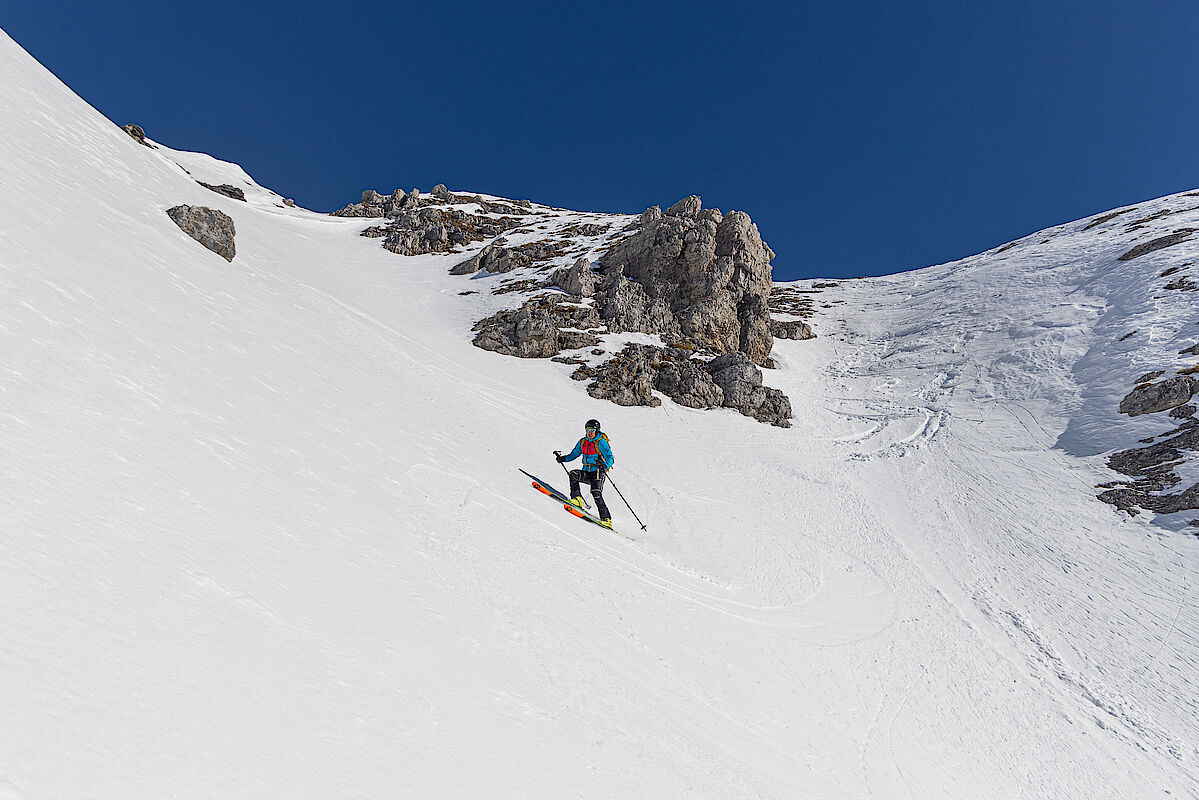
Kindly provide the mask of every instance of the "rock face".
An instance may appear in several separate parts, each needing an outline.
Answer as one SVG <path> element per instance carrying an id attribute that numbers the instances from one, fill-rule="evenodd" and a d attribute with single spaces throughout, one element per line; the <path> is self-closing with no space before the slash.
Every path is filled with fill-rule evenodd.
<path id="1" fill-rule="evenodd" d="M 229 184 L 213 185 L 200 181 L 196 181 L 202 186 L 216 193 L 238 200 L 245 202 L 245 195 L 243 190 Z"/>
<path id="2" fill-rule="evenodd" d="M 551 283 L 571 295 L 579 297 L 590 297 L 594 294 L 598 280 L 597 275 L 591 270 L 589 258 L 578 258 L 571 267 L 557 270 L 551 276 Z"/>
<path id="3" fill-rule="evenodd" d="M 472 329 L 478 333 L 472 343 L 480 348 L 523 358 L 546 358 L 556 355 L 563 350 L 593 346 L 599 342 L 598 337 L 586 331 L 600 327 L 601 323 L 593 308 L 562 305 L 554 297 L 537 297 L 527 302 L 518 309 L 501 312 L 476 324 Z"/>
<path id="4" fill-rule="evenodd" d="M 132 138 L 139 143 L 153 149 L 153 145 L 146 141 L 144 130 L 139 126 L 135 124 L 122 125 L 122 129 Z"/>
<path id="5" fill-rule="evenodd" d="M 201 206 L 180 205 L 170 209 L 166 212 L 179 228 L 205 247 L 228 261 L 232 261 L 236 253 L 235 244 L 235 227 L 232 219 L 221 211 Z"/>
<path id="6" fill-rule="evenodd" d="M 704 210 L 697 196 L 683 199 L 663 213 L 656 206 L 641 214 L 639 230 L 610 249 L 601 261 L 605 276 L 622 269 L 624 278 L 640 286 L 645 294 L 644 313 L 640 313 L 641 300 L 618 284 L 611 287 L 634 305 L 633 316 L 624 315 L 623 326 L 629 330 L 680 336 L 718 353 L 742 351 L 755 363 L 765 364 L 773 344 L 767 302 L 772 285 L 770 262 L 774 255 L 746 213 L 734 211 L 725 216 L 717 209 Z"/>
<path id="7" fill-rule="evenodd" d="M 1197 382 L 1188 376 L 1177 376 L 1158 383 L 1137 386 L 1119 403 L 1119 412 L 1131 416 L 1135 416 L 1167 410 L 1187 403 L 1196 392 Z"/>
<path id="8" fill-rule="evenodd" d="M 587 392 L 592 396 L 625 405 L 657 406 L 661 401 L 652 394 L 655 389 L 680 404 L 694 408 L 729 407 L 760 421 L 789 428 L 792 412 L 788 399 L 778 390 L 763 386 L 761 370 L 743 353 L 737 352 L 724 355 L 706 363 L 680 348 L 662 348 L 641 344 L 629 344 L 618 354 L 595 370 L 585 370 L 581 377 L 595 377 Z"/>

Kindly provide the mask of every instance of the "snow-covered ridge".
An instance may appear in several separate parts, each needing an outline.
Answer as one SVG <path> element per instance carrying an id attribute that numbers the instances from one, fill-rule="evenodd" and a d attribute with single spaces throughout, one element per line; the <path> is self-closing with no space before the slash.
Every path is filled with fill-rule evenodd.
<path id="1" fill-rule="evenodd" d="M 772 380 L 793 399 L 793 428 L 762 426 L 731 411 L 620 407 L 594 400 L 552 361 L 501 358 L 471 346 L 471 327 L 519 293 L 492 294 L 503 274 L 449 275 L 458 255 L 395 256 L 359 233 L 371 222 L 294 209 L 228 167 L 137 144 L 0 34 L 0 531 L 0 797 L 395 797 L 1129 797 L 1197 794 L 1195 542 L 1096 501 L 1106 454 L 1163 423 L 1113 410 L 1142 372 L 1183 367 L 1192 292 L 1164 289 L 1190 241 L 1122 262 L 1130 248 L 1193 222 L 1176 198 L 1139 205 L 1136 218 L 1175 210 L 1125 233 L 1127 213 L 1089 229 L 1085 220 L 949 266 L 823 287 L 815 298 L 819 339 L 774 342 Z M 617 496 L 608 497 L 625 540 L 581 524 L 530 487 L 519 466 L 560 487 L 563 475 L 549 452 L 573 444 L 590 416 L 602 419 L 618 459 L 613 479 L 648 528 L 641 533 Z M 185 236 L 163 212 L 182 203 L 215 207 L 237 222 L 237 258 L 230 264 Z M 246 202 L 209 191 L 195 181 L 243 187 Z"/>

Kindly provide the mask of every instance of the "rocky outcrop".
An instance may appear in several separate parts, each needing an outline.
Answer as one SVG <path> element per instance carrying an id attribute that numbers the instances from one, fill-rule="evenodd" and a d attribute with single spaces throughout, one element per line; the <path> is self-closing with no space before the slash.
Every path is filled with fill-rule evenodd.
<path id="1" fill-rule="evenodd" d="M 221 211 L 201 206 L 180 205 L 170 209 L 166 212 L 179 228 L 206 248 L 231 262 L 236 254 L 235 243 L 235 227 L 232 219 Z"/>
<path id="2" fill-rule="evenodd" d="M 476 324 L 472 329 L 478 333 L 472 343 L 483 349 L 523 358 L 549 358 L 564 350 L 593 346 L 599 342 L 598 336 L 587 331 L 600 327 L 601 323 L 593 308 L 559 303 L 555 297 L 537 297 L 528 301 L 518 309 L 503 311 Z"/>
<path id="3" fill-rule="evenodd" d="M 361 201 L 357 203 L 348 205 L 342 209 L 332 212 L 331 216 L 346 217 L 355 217 L 374 218 L 384 216 L 384 208 L 381 196 L 373 190 L 369 189 L 363 192 Z"/>
<path id="4" fill-rule="evenodd" d="M 593 373 L 596 379 L 587 388 L 588 394 L 598 399 L 605 399 L 623 406 L 643 406 L 656 407 L 661 405 L 661 400 L 653 395 L 657 373 L 654 362 L 657 349 L 646 345 L 630 344 L 612 358 L 606 361 Z"/>
<path id="5" fill-rule="evenodd" d="M 558 246 L 552 243 L 544 241 L 531 242 L 517 247 L 506 247 L 504 240 L 498 240 L 486 246 L 476 255 L 454 266 L 449 272 L 456 275 L 471 274 L 481 270 L 493 273 L 502 273 L 550 259 L 562 254 Z"/>
<path id="6" fill-rule="evenodd" d="M 1178 244 L 1190 238 L 1196 229 L 1192 228 L 1181 228 L 1171 234 L 1157 238 L 1145 243 L 1136 246 L 1118 257 L 1118 261 L 1128 261 L 1158 250 Z"/>
<path id="7" fill-rule="evenodd" d="M 440 203 L 452 203 L 456 202 L 456 198 L 448 189 L 444 184 L 437 184 L 431 191 L 432 198 Z"/>
<path id="8" fill-rule="evenodd" d="M 786 321 L 771 319 L 770 326 L 772 335 L 776 338 L 796 340 L 806 340 L 815 338 L 815 334 L 807 323 L 801 320 L 792 320 Z"/>
<path id="9" fill-rule="evenodd" d="M 415 255 L 450 252 L 476 241 L 480 241 L 497 236 L 519 223 L 509 218 L 492 218 L 468 214 L 464 211 L 425 207 L 403 211 L 387 227 L 388 233 L 383 245 L 387 249 L 400 255 Z"/>
<path id="10" fill-rule="evenodd" d="M 154 145 L 150 144 L 146 139 L 144 130 L 139 126 L 135 124 L 127 124 L 121 127 L 129 136 L 139 143 L 147 147 L 154 149 Z"/>
<path id="11" fill-rule="evenodd" d="M 196 181 L 202 186 L 214 192 L 230 198 L 246 202 L 244 191 L 229 184 L 213 185 L 200 181 Z"/>
<path id="12" fill-rule="evenodd" d="M 551 276 L 551 283 L 571 295 L 584 298 L 591 297 L 594 293 L 598 282 L 598 278 L 591 268 L 589 259 L 584 257 L 576 260 L 571 267 L 557 270 Z"/>
<path id="13" fill-rule="evenodd" d="M 764 386 L 761 370 L 744 353 L 736 352 L 718 357 L 704 366 L 723 393 L 723 406 L 737 409 L 742 413 L 763 422 L 788 427 L 791 411 L 789 400 L 781 391 Z"/>
<path id="14" fill-rule="evenodd" d="M 600 262 L 605 275 L 620 269 L 626 279 L 642 287 L 649 306 L 657 305 L 666 310 L 670 319 L 655 310 L 636 319 L 647 327 L 625 329 L 660 334 L 676 334 L 716 353 L 743 351 L 754 363 L 765 364 L 772 346 L 767 302 L 772 285 L 770 262 L 774 254 L 764 242 L 747 214 L 735 211 L 725 216 L 717 209 L 704 210 L 696 195 L 681 200 L 664 213 L 654 206 L 641 215 L 639 230 L 612 247 Z"/>
<path id="15" fill-rule="evenodd" d="M 1119 412 L 1131 416 L 1135 416 L 1167 410 L 1187 403 L 1195 393 L 1199 386 L 1195 380 L 1187 376 L 1177 376 L 1158 383 L 1143 384 L 1133 389 L 1119 404 Z"/>
<path id="16" fill-rule="evenodd" d="M 661 403 L 652 390 L 663 393 L 679 404 L 702 409 L 721 407 L 732 408 L 747 416 L 781 427 L 789 427 L 792 412 L 788 399 L 779 390 L 764 386 L 761 371 L 744 353 L 726 354 L 706 363 L 682 348 L 662 348 L 641 344 L 629 344 L 619 353 L 596 369 L 582 371 L 581 377 L 595 378 L 587 390 L 591 396 L 625 405 L 657 406 Z"/>

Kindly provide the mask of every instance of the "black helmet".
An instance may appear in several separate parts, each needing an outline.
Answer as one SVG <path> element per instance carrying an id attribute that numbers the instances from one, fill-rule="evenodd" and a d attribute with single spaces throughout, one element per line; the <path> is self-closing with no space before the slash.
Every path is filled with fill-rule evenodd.
<path id="1" fill-rule="evenodd" d="M 601 427 L 599 421 L 595 419 L 589 419 L 585 424 L 585 429 L 593 429 L 600 430 Z"/>

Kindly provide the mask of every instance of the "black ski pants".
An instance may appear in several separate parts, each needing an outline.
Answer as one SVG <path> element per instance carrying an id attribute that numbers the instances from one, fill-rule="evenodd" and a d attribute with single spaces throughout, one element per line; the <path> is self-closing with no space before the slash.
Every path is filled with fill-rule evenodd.
<path id="1" fill-rule="evenodd" d="M 598 514 L 600 519 L 607 520 L 611 518 L 609 510 L 602 496 L 602 492 L 607 474 L 603 471 L 586 471 L 577 469 L 569 472 L 571 498 L 581 496 L 580 489 L 580 481 L 586 481 L 590 486 L 591 493 L 595 501 Z"/>

